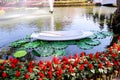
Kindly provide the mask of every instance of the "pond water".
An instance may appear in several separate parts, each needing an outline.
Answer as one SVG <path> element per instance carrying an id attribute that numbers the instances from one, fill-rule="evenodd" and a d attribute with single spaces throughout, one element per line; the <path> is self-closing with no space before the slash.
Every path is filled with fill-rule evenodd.
<path id="1" fill-rule="evenodd" d="M 95 31 L 111 31 L 107 23 L 106 19 L 110 19 L 110 17 L 116 9 L 115 7 L 106 7 L 100 6 L 102 7 L 98 7 L 92 6 L 94 7 L 87 6 L 89 7 L 55 7 L 54 9 L 54 13 L 52 14 L 49 13 L 49 8 L 10 8 L 5 8 L 3 12 L 0 12 L 0 49 L 2 49 L 4 47 L 9 46 L 10 43 L 19 39 L 25 38 L 26 36 L 32 34 L 33 32 L 50 31 L 66 31 L 70 30 Z M 75 45 L 70 45 L 70 46 L 66 48 L 67 55 L 69 55 L 73 53 L 78 53 L 84 51 L 87 53 L 94 53 L 98 51 L 100 52 L 105 50 L 107 46 L 109 46 L 113 38 L 113 36 L 111 36 L 104 39 L 100 39 L 101 43 L 100 45 L 93 48 L 94 49 L 86 50 L 80 49 Z"/>

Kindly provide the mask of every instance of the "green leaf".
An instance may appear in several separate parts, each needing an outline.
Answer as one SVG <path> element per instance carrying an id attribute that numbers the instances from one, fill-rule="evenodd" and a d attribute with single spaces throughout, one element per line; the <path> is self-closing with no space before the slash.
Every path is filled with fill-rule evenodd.
<path id="1" fill-rule="evenodd" d="M 101 42 L 98 40 L 91 40 L 93 39 L 90 40 L 86 42 L 85 43 L 92 46 L 96 46 L 100 44 Z"/>
<path id="2" fill-rule="evenodd" d="M 52 55 L 60 56 L 64 56 L 66 54 L 65 50 L 55 50 L 55 53 Z"/>
<path id="3" fill-rule="evenodd" d="M 19 58 L 20 58 L 26 55 L 28 53 L 24 50 L 18 50 L 20 51 L 16 51 L 14 54 L 14 57 Z"/>
<path id="4" fill-rule="evenodd" d="M 52 47 L 52 48 L 57 49 L 65 49 L 67 46 L 68 45 L 64 42 L 53 42 L 51 43 Z"/>
<path id="5" fill-rule="evenodd" d="M 93 48 L 93 46 L 89 45 L 88 45 L 85 43 L 91 39 L 89 38 L 83 38 L 85 39 L 81 39 L 77 44 L 78 47 L 85 50 L 88 50 Z"/>

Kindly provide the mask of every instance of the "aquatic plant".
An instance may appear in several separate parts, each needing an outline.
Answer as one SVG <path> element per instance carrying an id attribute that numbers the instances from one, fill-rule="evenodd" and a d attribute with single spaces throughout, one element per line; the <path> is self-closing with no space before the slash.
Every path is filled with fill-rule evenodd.
<path id="1" fill-rule="evenodd" d="M 85 52 L 81 52 L 80 54 L 76 54 L 73 56 L 68 56 L 70 57 L 63 56 L 62 58 L 54 57 L 53 57 L 51 61 L 40 61 L 37 63 L 34 61 L 29 61 L 31 62 L 26 61 L 24 62 L 20 62 L 18 59 L 14 58 L 9 58 L 9 60 L 0 60 L 0 80 L 23 80 L 27 79 L 30 80 L 50 80 L 48 79 L 55 80 L 75 80 L 84 80 L 84 79 L 88 80 L 93 79 L 93 80 L 104 79 L 108 78 L 111 80 L 113 79 L 112 76 L 114 77 L 119 76 L 118 72 L 120 71 L 120 44 L 120 40 L 119 39 L 118 44 L 114 43 L 110 48 L 108 48 L 106 52 L 97 52 L 94 54 L 85 54 Z M 104 74 L 104 78 L 103 76 Z"/>
<path id="2" fill-rule="evenodd" d="M 23 57 L 28 53 L 24 50 L 20 50 L 18 51 L 17 51 L 12 55 L 16 58 L 22 58 Z"/>
<path id="3" fill-rule="evenodd" d="M 77 44 L 78 47 L 85 50 L 92 49 L 94 47 L 85 43 L 88 41 L 89 41 L 90 38 L 83 38 L 85 39 L 80 39 L 78 43 Z"/>
<path id="4" fill-rule="evenodd" d="M 65 56 L 66 55 L 66 51 L 63 49 L 61 50 L 55 50 L 53 54 L 55 56 L 59 56 L 57 57 L 61 56 Z"/>
<path id="5" fill-rule="evenodd" d="M 52 55 L 53 51 L 54 50 L 50 47 L 40 47 L 39 49 L 33 50 L 32 49 L 32 54 L 39 57 L 47 57 Z"/>
<path id="6" fill-rule="evenodd" d="M 51 42 L 51 46 L 52 48 L 57 50 L 61 49 L 65 49 L 68 45 L 66 43 L 62 42 Z"/>
<path id="7" fill-rule="evenodd" d="M 27 39 L 21 39 L 16 41 L 15 41 L 10 44 L 10 47 L 14 47 L 15 48 L 20 47 L 24 44 L 29 42 L 31 40 Z"/>

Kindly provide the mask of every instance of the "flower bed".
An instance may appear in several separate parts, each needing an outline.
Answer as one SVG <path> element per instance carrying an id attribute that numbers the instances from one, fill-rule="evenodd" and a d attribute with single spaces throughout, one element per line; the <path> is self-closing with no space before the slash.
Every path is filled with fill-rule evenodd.
<path id="1" fill-rule="evenodd" d="M 47 61 L 45 62 L 41 61 L 37 63 L 33 61 L 29 62 L 28 61 L 22 62 L 21 63 L 18 59 L 12 58 L 11 58 L 8 60 L 0 61 L 0 80 L 26 80 L 24 79 L 31 80 L 67 80 L 89 80 L 91 79 L 96 80 L 101 78 L 104 80 L 112 80 L 113 77 L 115 77 L 119 76 L 120 68 L 120 46 L 119 41 L 120 43 L 120 39 L 119 37 L 117 45 L 115 42 L 109 49 L 104 52 L 97 52 L 94 54 L 86 54 L 83 52 L 80 53 L 80 55 L 78 54 L 73 55 L 75 56 L 71 56 L 67 57 L 65 56 L 61 59 L 57 57 L 55 57 L 51 60 L 53 61 Z"/>

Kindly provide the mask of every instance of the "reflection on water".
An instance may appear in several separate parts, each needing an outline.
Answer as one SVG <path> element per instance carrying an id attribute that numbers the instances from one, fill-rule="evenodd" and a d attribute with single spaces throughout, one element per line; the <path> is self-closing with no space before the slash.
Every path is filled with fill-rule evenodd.
<path id="1" fill-rule="evenodd" d="M 110 31 L 110 28 L 108 27 L 106 19 L 110 19 L 110 15 L 116 10 L 116 8 L 102 7 L 61 7 L 57 8 L 58 7 L 54 8 L 54 13 L 52 14 L 51 15 L 48 11 L 50 10 L 47 8 L 20 8 L 9 10 L 11 9 L 5 9 L 5 14 L 0 16 L 0 36 L 0 47 L 3 47 L 8 45 L 9 43 L 14 41 L 25 37 L 25 36 L 34 32 L 46 31 L 55 30 L 80 30 L 97 31 Z M 92 50 L 91 51 L 93 52 L 100 51 L 104 50 L 106 46 L 110 44 L 111 40 L 111 37 L 110 37 L 100 41 L 102 41 L 102 43 L 101 45 L 96 47 Z M 73 49 L 70 51 L 67 48 L 68 53 L 72 53 L 72 50 L 74 51 L 73 52 L 77 51 L 81 51 L 76 48 L 72 48 L 76 46 L 72 45 L 74 46 L 69 46 L 69 49 Z M 90 50 L 85 50 L 88 52 L 90 52 Z M 17 14 L 16 16 L 14 15 Z M 99 50 L 100 49 L 102 50 Z"/>

